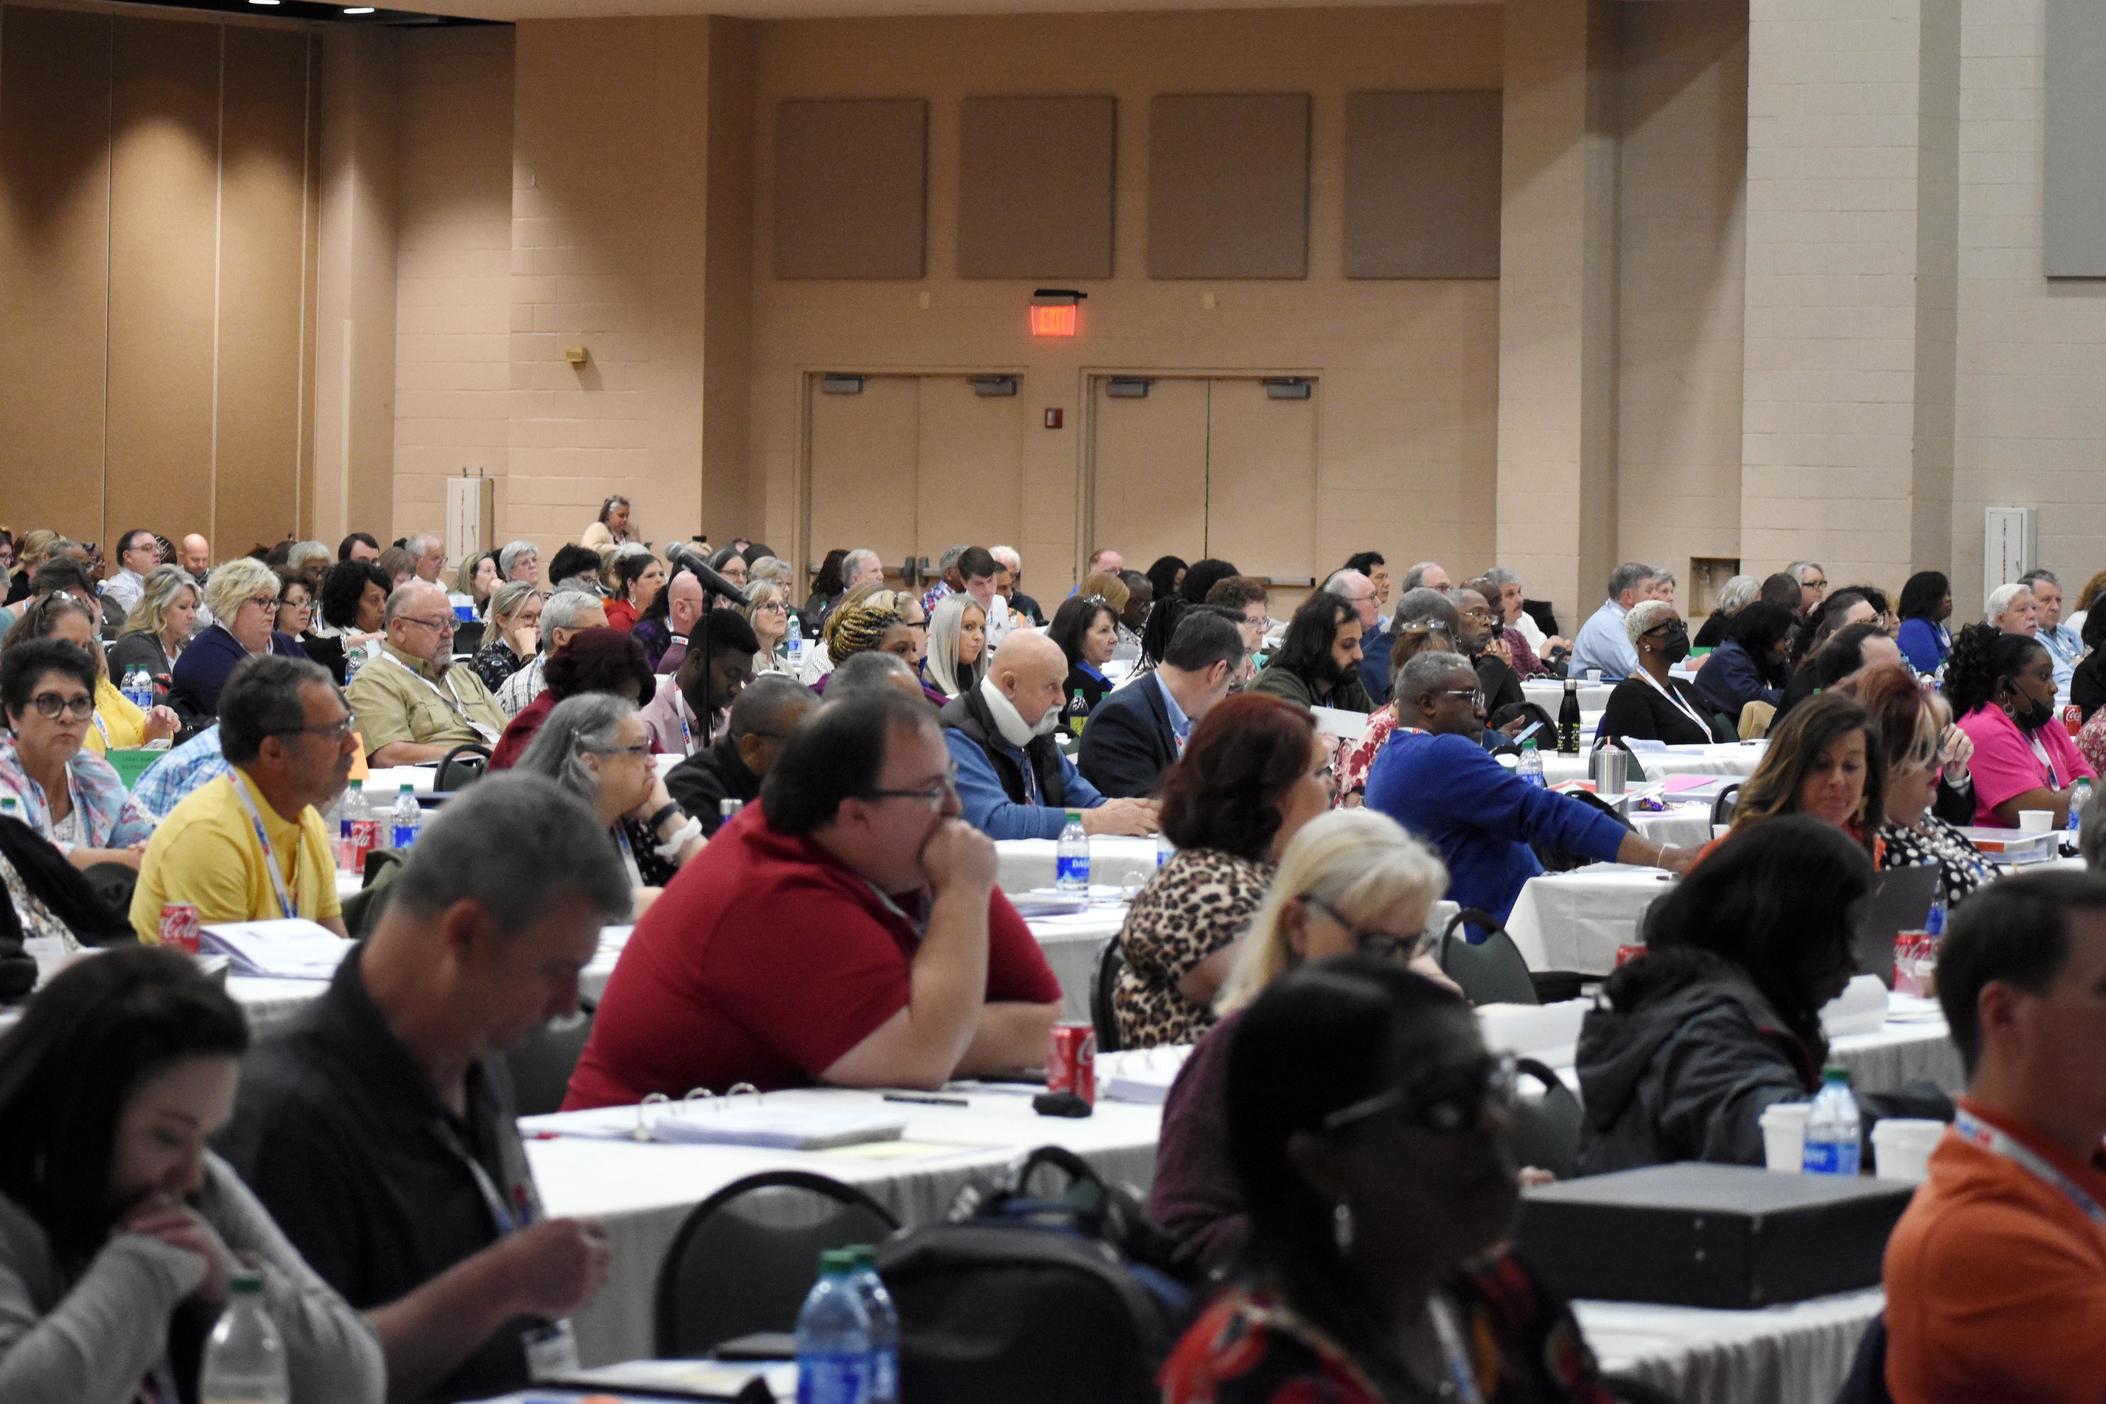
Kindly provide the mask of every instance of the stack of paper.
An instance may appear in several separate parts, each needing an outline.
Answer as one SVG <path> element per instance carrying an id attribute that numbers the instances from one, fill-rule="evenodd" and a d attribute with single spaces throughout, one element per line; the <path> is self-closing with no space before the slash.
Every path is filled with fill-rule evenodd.
<path id="1" fill-rule="evenodd" d="M 211 924 L 201 928 L 200 954 L 227 956 L 232 961 L 235 972 L 242 975 L 293 979 L 330 980 L 353 944 L 311 921 L 300 919 L 275 920 Z"/>
<path id="2" fill-rule="evenodd" d="M 671 1397 L 704 1400 L 795 1399 L 797 1392 L 797 1367 L 792 1363 L 691 1360 L 642 1360 L 571 1373 L 555 1383 L 597 1390 L 636 1391 L 657 1398 Z"/>
<path id="3" fill-rule="evenodd" d="M 522 1118 L 518 1124 L 524 1134 L 680 1144 L 736 1144 L 788 1150 L 815 1150 L 902 1137 L 907 1122 L 896 1115 L 851 1107 L 823 1110 L 743 1096 L 614 1107 Z"/>
<path id="4" fill-rule="evenodd" d="M 1167 1099 L 1168 1091 L 1192 1050 L 1190 1045 L 1174 1045 L 1100 1055 L 1097 1064 L 1099 1086 L 1104 1096 L 1111 1100 L 1160 1106 Z"/>

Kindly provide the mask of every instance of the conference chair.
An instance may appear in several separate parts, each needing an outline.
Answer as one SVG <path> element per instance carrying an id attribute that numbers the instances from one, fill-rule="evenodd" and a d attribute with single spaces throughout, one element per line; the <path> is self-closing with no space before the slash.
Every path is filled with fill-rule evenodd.
<path id="1" fill-rule="evenodd" d="M 1492 1003 L 1538 1004 L 1540 1000 L 1531 973 L 1507 930 L 1483 909 L 1465 907 L 1448 920 L 1437 945 L 1437 963 L 1473 1005 Z M 1465 924 L 1477 926 L 1486 933 L 1482 940 L 1457 939 L 1457 934 Z"/>
<path id="2" fill-rule="evenodd" d="M 1723 786 L 1714 802 L 1711 819 L 1714 827 L 1731 823 L 1743 785 L 1739 781 Z"/>
<path id="3" fill-rule="evenodd" d="M 1738 719 L 1738 733 L 1741 740 L 1756 740 L 1766 737 L 1776 712 L 1775 704 L 1757 700 L 1745 703 Z"/>
<path id="4" fill-rule="evenodd" d="M 560 1110 L 572 1074 L 591 1033 L 596 1004 L 588 1000 L 580 1000 L 579 1014 L 567 1020 L 553 1021 L 538 1028 L 525 1042 L 504 1056 L 513 1087 L 517 1114 L 523 1116 L 547 1115 Z"/>
<path id="5" fill-rule="evenodd" d="M 491 748 L 478 743 L 469 742 L 456 745 L 443 756 L 437 766 L 433 783 L 434 793 L 448 793 L 466 786 L 486 774 L 492 755 Z"/>
<path id="6" fill-rule="evenodd" d="M 1532 1058 L 1517 1059 L 1516 1070 L 1519 1077 L 1536 1082 L 1541 1088 L 1540 1096 L 1516 1098 L 1510 1133 L 1516 1164 L 1547 1170 L 1563 1181 L 1577 1174 L 1583 1112 L 1578 1096 L 1551 1068 Z"/>
<path id="7" fill-rule="evenodd" d="M 365 938 L 377 924 L 390 896 L 388 889 L 399 873 L 403 860 L 402 850 L 375 849 L 367 854 L 361 890 L 343 901 L 340 915 L 350 938 L 355 941 Z"/>
<path id="8" fill-rule="evenodd" d="M 1119 1052 L 1123 1046 L 1119 1034 L 1113 1001 L 1115 989 L 1124 966 L 1123 952 L 1119 937 L 1115 934 L 1101 943 L 1093 961 L 1089 1007 L 1090 1017 L 1096 1032 L 1099 1053 Z"/>
<path id="9" fill-rule="evenodd" d="M 667 1359 L 699 1359 L 725 1341 L 759 1332 L 790 1333 L 813 1281 L 820 1251 L 879 1242 L 899 1228 L 898 1219 L 862 1190 L 811 1172 L 786 1170 L 758 1173 L 728 1185 L 698 1205 L 683 1222 L 660 1267 L 654 1301 L 655 1355 Z"/>

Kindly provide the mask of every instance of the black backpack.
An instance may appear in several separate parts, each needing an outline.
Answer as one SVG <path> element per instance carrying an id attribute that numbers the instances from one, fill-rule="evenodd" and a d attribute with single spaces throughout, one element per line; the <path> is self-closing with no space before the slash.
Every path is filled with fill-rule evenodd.
<path id="1" fill-rule="evenodd" d="M 1167 1238 L 1147 1219 L 1134 1192 L 1107 1184 L 1088 1163 L 1061 1147 L 1049 1146 L 1031 1152 L 990 1181 L 967 1186 L 943 1221 L 897 1233 L 880 1248 L 876 1265 L 900 1317 L 901 1396 L 921 1404 L 1074 1404 L 1152 1404 L 1161 1397 L 1154 1378 L 1192 1313 L 1191 1274 Z M 1035 1173 L 1049 1167 L 1065 1175 L 1068 1187 L 1058 1198 L 1034 1197 L 1027 1188 Z"/>

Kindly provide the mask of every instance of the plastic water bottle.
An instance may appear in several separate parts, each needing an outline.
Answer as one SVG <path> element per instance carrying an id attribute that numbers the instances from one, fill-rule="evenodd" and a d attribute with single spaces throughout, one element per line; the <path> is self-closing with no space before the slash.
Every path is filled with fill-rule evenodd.
<path id="1" fill-rule="evenodd" d="M 14 820 L 18 822 L 24 822 L 20 799 L 13 795 L 0 796 L 0 817 Z"/>
<path id="2" fill-rule="evenodd" d="M 2076 781 L 2070 797 L 2066 828 L 2067 840 L 2073 849 L 2077 844 L 2083 816 L 2092 798 L 2093 790 L 2092 782 L 2087 778 L 2081 778 Z"/>
<path id="3" fill-rule="evenodd" d="M 336 804 L 338 865 L 340 871 L 363 875 L 364 855 L 358 850 L 359 821 L 364 819 L 366 803 L 363 779 L 352 779 Z"/>
<path id="4" fill-rule="evenodd" d="M 1540 755 L 1537 751 L 1535 742 L 1532 738 L 1522 742 L 1517 770 L 1521 781 L 1539 788 L 1548 788 Z"/>
<path id="5" fill-rule="evenodd" d="M 125 672 L 121 683 L 120 690 L 125 699 L 143 712 L 150 710 L 153 705 L 153 689 L 150 677 L 144 669 L 136 665 Z"/>
<path id="6" fill-rule="evenodd" d="M 875 1248 L 868 1246 L 859 1246 L 848 1250 L 854 1255 L 856 1266 L 853 1280 L 869 1321 L 871 1371 L 868 1398 L 871 1404 L 899 1404 L 899 1322 L 896 1308 L 875 1268 Z"/>
<path id="7" fill-rule="evenodd" d="M 289 1404 L 292 1397 L 284 1348 L 264 1300 L 264 1279 L 259 1272 L 237 1271 L 229 1279 L 229 1302 L 213 1329 L 204 1350 L 198 1395 L 201 1404 Z"/>
<path id="8" fill-rule="evenodd" d="M 416 841 L 421 825 L 421 811 L 411 783 L 402 783 L 392 811 L 391 844 L 396 850 L 407 852 Z"/>
<path id="9" fill-rule="evenodd" d="M 728 797 L 721 800 L 719 806 L 720 828 L 724 825 L 729 824 L 741 811 L 743 807 L 743 801 Z"/>
<path id="10" fill-rule="evenodd" d="M 847 1250 L 827 1250 L 820 1255 L 821 1275 L 800 1310 L 796 1328 L 796 1359 L 798 1370 L 798 1404 L 869 1404 L 872 1343 L 869 1318 L 856 1284 L 854 1254 Z"/>
<path id="11" fill-rule="evenodd" d="M 1055 888 L 1060 891 L 1087 894 L 1090 884 L 1090 855 L 1088 838 L 1083 828 L 1079 809 L 1066 812 L 1065 824 L 1058 838 Z"/>
<path id="12" fill-rule="evenodd" d="M 1824 1068 L 1821 1089 L 1812 1102 L 1807 1121 L 1802 1162 L 1803 1173 L 1856 1177 L 1860 1170 L 1862 1129 L 1859 1108 L 1851 1091 L 1848 1068 L 1832 1064 Z"/>
<path id="13" fill-rule="evenodd" d="M 1175 852 L 1175 846 L 1166 834 L 1158 833 L 1156 840 L 1156 866 L 1159 870 L 1168 862 Z"/>
<path id="14" fill-rule="evenodd" d="M 794 673 L 800 669 L 805 648 L 799 615 L 793 610 L 789 612 L 786 642 L 786 655 L 790 669 Z"/>

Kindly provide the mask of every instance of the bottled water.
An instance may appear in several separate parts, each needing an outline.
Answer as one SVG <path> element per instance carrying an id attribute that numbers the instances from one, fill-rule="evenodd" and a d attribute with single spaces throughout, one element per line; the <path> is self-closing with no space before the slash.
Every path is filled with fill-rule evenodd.
<path id="1" fill-rule="evenodd" d="M 134 666 L 125 672 L 120 689 L 123 696 L 142 712 L 150 710 L 153 705 L 153 685 L 149 675 L 143 667 Z"/>
<path id="2" fill-rule="evenodd" d="M 284 1348 L 264 1301 L 262 1274 L 254 1272 L 235 1272 L 229 1282 L 229 1303 L 214 1327 L 204 1349 L 198 1394 L 200 1404 L 290 1404 L 291 1394 Z"/>
<path id="3" fill-rule="evenodd" d="M 1947 904 L 1941 888 L 1933 897 L 1924 922 L 1924 932 L 1933 937 L 1940 937 L 1944 933 L 1948 915 Z"/>
<path id="4" fill-rule="evenodd" d="M 899 1322 L 895 1307 L 875 1268 L 875 1248 L 861 1245 L 850 1250 L 855 1259 L 855 1284 L 869 1321 L 871 1374 L 868 1398 L 871 1404 L 899 1404 Z"/>
<path id="5" fill-rule="evenodd" d="M 743 802 L 734 798 L 727 797 L 720 801 L 720 825 L 727 824 L 742 810 Z"/>
<path id="6" fill-rule="evenodd" d="M 1533 739 L 1522 741 L 1517 773 L 1523 782 L 1539 788 L 1548 788 L 1542 762 Z"/>
<path id="7" fill-rule="evenodd" d="M 1823 1069 L 1823 1086 L 1812 1103 L 1807 1120 L 1802 1163 L 1803 1173 L 1854 1176 L 1860 1171 L 1862 1129 L 1858 1106 L 1851 1092 L 1848 1068 L 1831 1064 Z"/>
<path id="8" fill-rule="evenodd" d="M 801 666 L 804 649 L 801 625 L 798 614 L 793 610 L 789 612 L 786 642 L 786 655 L 791 672 L 796 672 Z"/>
<path id="9" fill-rule="evenodd" d="M 2069 843 L 2073 848 L 2077 843 L 2083 816 L 2092 797 L 2093 787 L 2089 779 L 2081 778 L 2076 781 L 2070 797 L 2066 828 Z"/>
<path id="10" fill-rule="evenodd" d="M 0 817 L 14 820 L 18 822 L 24 822 L 23 815 L 19 798 L 13 795 L 0 796 Z"/>
<path id="11" fill-rule="evenodd" d="M 796 1330 L 796 1352 L 798 1371 L 798 1404 L 870 1404 L 871 1335 L 869 1318 L 855 1281 L 854 1255 L 846 1250 L 827 1250 L 820 1255 L 821 1276 L 800 1309 Z"/>
<path id="12" fill-rule="evenodd" d="M 410 783 L 402 783 L 392 811 L 391 846 L 397 850 L 407 852 L 415 842 L 421 827 L 421 810 Z"/>
<path id="13" fill-rule="evenodd" d="M 1176 851 L 1174 845 L 1167 834 L 1158 833 L 1156 840 L 1156 867 L 1159 869 L 1166 864 Z"/>
<path id="14" fill-rule="evenodd" d="M 1080 810 L 1071 810 L 1066 813 L 1065 824 L 1058 838 L 1055 888 L 1063 892 L 1087 893 L 1090 885 L 1090 862 L 1089 841 L 1082 825 Z"/>

